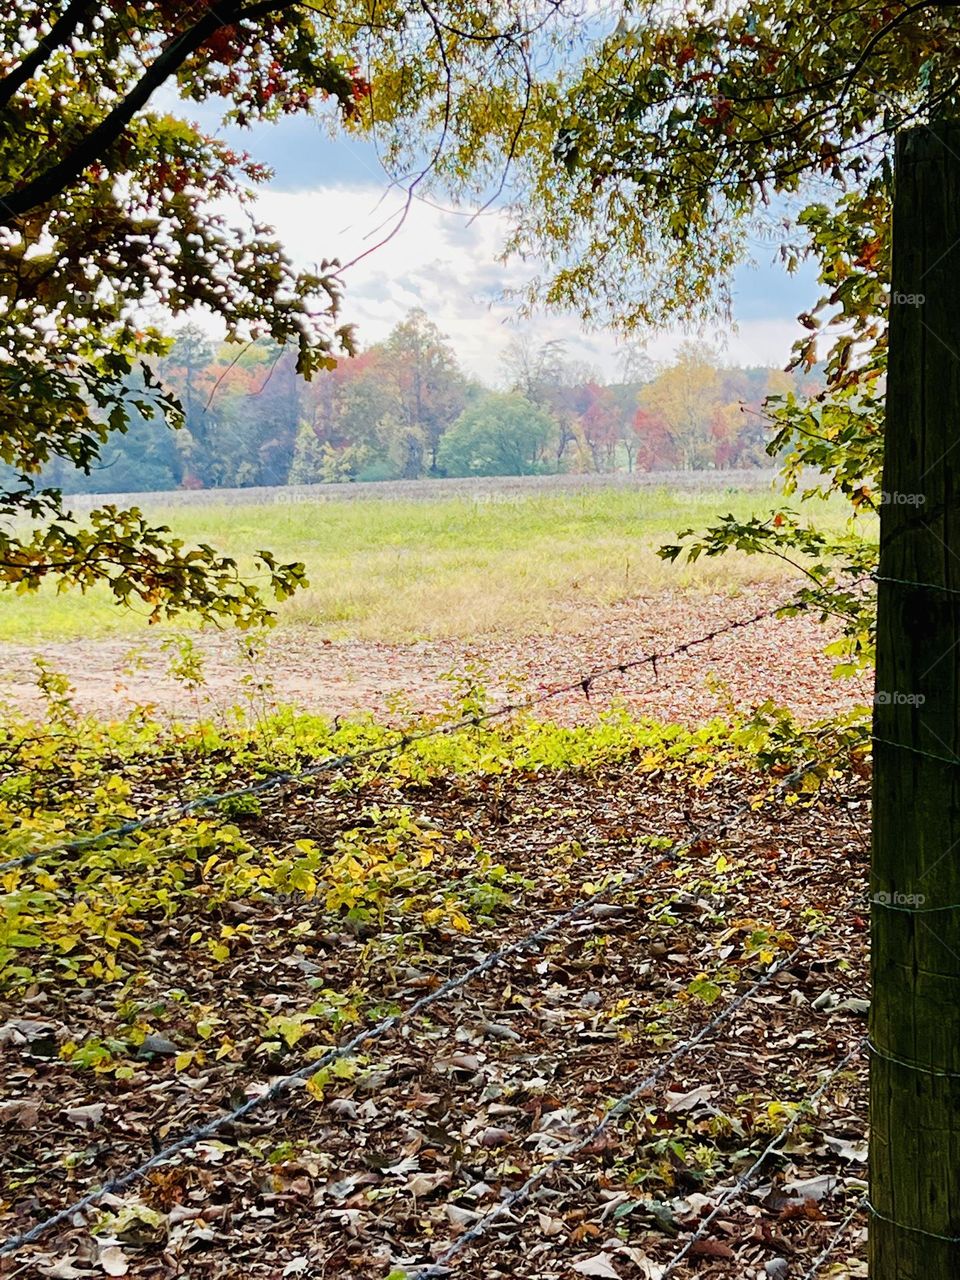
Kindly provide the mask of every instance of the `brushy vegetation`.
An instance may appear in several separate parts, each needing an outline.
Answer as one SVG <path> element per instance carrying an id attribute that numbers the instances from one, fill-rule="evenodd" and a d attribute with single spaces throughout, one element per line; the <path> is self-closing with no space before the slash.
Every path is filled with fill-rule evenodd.
<path id="1" fill-rule="evenodd" d="M 805 995 L 781 990 L 747 1020 L 758 1053 L 786 1018 L 798 1044 L 817 1001 L 860 981 L 855 908 L 861 888 L 841 814 L 870 744 L 863 719 L 804 727 L 772 703 L 691 729 L 634 718 L 614 704 L 591 723 L 568 728 L 523 714 L 413 741 L 415 733 L 490 710 L 489 694 L 476 670 L 451 674 L 451 699 L 432 717 L 412 716 L 397 703 L 389 725 L 367 718 L 338 723 L 270 705 L 252 682 L 245 703 L 215 720 L 159 723 L 145 706 L 110 724 L 77 713 L 66 678 L 41 665 L 42 721 L 7 723 L 0 732 L 0 864 L 36 854 L 34 861 L 0 870 L 0 1026 L 28 1085 L 6 1108 L 31 1122 L 15 1146 L 0 1212 L 16 1230 L 285 1074 L 313 1064 L 319 1068 L 269 1123 L 199 1144 L 198 1155 L 165 1166 L 70 1227 L 71 1248 L 112 1260 L 117 1239 L 131 1275 L 180 1237 L 175 1212 L 198 1196 L 211 1202 L 209 1159 L 234 1217 L 196 1272 L 207 1276 L 253 1206 L 306 1176 L 348 1196 L 355 1158 L 388 1163 L 357 1203 L 379 1215 L 400 1208 L 409 1182 L 428 1203 L 404 1220 L 404 1238 L 444 1232 L 445 1141 L 406 1160 L 402 1136 L 415 1123 L 438 1135 L 481 1109 L 490 1121 L 465 1133 L 464 1178 L 495 1180 L 524 1171 L 500 1149 L 514 1140 L 501 1117 L 597 1106 L 598 1091 L 685 1040 L 757 974 L 803 945 L 837 953 L 828 963 L 806 966 Z M 735 1172 L 796 1114 L 813 1085 L 806 1059 L 760 1083 L 750 1075 L 701 1107 L 698 1090 L 647 1104 L 602 1151 L 602 1180 L 641 1214 L 653 1202 L 665 1216 L 657 1250 L 675 1247 L 674 1202 Z M 405 1034 L 319 1066 L 321 1055 L 498 949 L 600 893 L 590 916 L 416 1021 Z M 536 1045 L 534 1082 L 491 1084 L 478 1100 L 474 1063 L 500 1056 L 528 1082 L 531 1056 L 519 1048 L 528 1037 Z M 260 783 L 270 787 L 176 817 L 170 807 Z M 202 683 L 186 636 L 175 665 L 187 688 Z M 837 1081 L 834 1103 L 846 1117 L 858 1089 L 852 1070 Z M 350 1273 L 381 1280 L 389 1268 L 369 1256 Z M 822 1150 L 812 1114 L 795 1151 Z M 739 813 L 738 840 L 723 840 L 716 820 Z M 308 776 L 317 761 L 359 753 L 361 758 Z M 839 865 L 853 877 L 840 894 L 824 887 Z M 785 878 L 775 840 L 792 825 Z M 112 829 L 145 816 L 150 825 L 118 836 Z M 395 1113 L 400 1138 L 383 1129 Z M 378 1130 L 357 1138 L 371 1116 Z M 283 1218 L 291 1241 L 301 1228 Z"/>
<path id="2" fill-rule="evenodd" d="M 414 502 L 396 500 L 162 509 L 151 511 L 189 543 L 206 543 L 237 559 L 243 572 L 254 570 L 253 550 L 267 544 L 281 557 L 305 561 L 309 586 L 279 608 L 282 623 L 315 626 L 332 638 L 404 640 L 468 637 L 491 631 L 516 632 L 576 629 L 582 608 L 669 590 L 697 589 L 732 594 L 755 583 L 784 581 L 796 571 L 773 557 L 729 555 L 676 566 L 665 564 L 655 552 L 681 528 L 731 514 L 740 521 L 771 513 L 774 495 L 742 492 L 695 494 L 664 490 L 631 492 L 609 490 L 577 494 L 527 495 Z M 144 627 L 144 616 L 134 610 L 117 610 L 105 589 L 59 594 L 51 587 L 34 595 L 0 600 L 0 640 L 19 642 L 136 631 Z M 841 501 L 810 500 L 800 508 L 822 527 L 843 530 L 847 514 Z M 872 517 L 858 524 L 865 537 L 873 533 Z"/>
<path id="3" fill-rule="evenodd" d="M 385 726 L 368 719 L 336 724 L 312 715 L 238 708 L 219 723 L 159 724 L 140 708 L 113 725 L 77 715 L 64 678 L 45 668 L 38 679 L 49 709 L 45 723 L 6 725 L 0 745 L 0 864 L 38 852 L 36 862 L 0 873 L 0 990 L 7 1000 L 42 996 L 60 1001 L 72 991 L 95 991 L 103 1025 L 88 1041 L 61 1046 L 61 1057 L 77 1066 L 133 1078 L 143 1037 L 163 1030 L 168 1016 L 191 1028 L 179 1065 L 293 1047 L 309 1030 L 322 1038 L 359 1019 L 372 993 L 320 991 L 317 1002 L 285 1018 L 252 1021 L 246 1049 L 216 1032 L 217 1019 L 185 991 L 168 993 L 169 970 L 157 966 L 151 940 L 175 927 L 188 966 L 225 975 L 240 953 L 278 944 L 276 908 L 311 903 L 329 928 L 344 927 L 405 955 L 423 953 L 436 930 L 464 933 L 516 908 L 537 885 L 505 867 L 466 822 L 444 830 L 409 802 L 433 791 L 481 791 L 494 801 L 505 779 L 585 775 L 602 789 L 602 774 L 620 766 L 701 789 L 729 768 L 756 774 L 750 785 L 762 799 L 771 782 L 809 754 L 825 728 L 801 729 L 787 713 L 768 703 L 739 721 L 717 720 L 694 730 L 633 718 L 616 706 L 591 725 L 564 727 L 526 715 L 392 748 L 402 736 L 486 709 L 486 692 L 473 675 L 454 678 L 455 694 L 438 717 Z M 164 810 L 205 794 L 231 790 L 346 753 L 366 756 L 348 768 L 312 776 L 263 796 L 240 796 L 174 820 Z M 110 834 L 78 851 L 60 847 L 146 815 L 157 816 L 147 828 L 119 838 Z M 830 732 L 850 749 L 862 746 L 864 729 L 858 719 Z M 800 789 L 815 792 L 832 768 L 827 757 Z M 312 917 L 293 928 L 291 941 L 318 926 Z M 563 862 L 572 850 L 561 842 L 554 854 Z"/>

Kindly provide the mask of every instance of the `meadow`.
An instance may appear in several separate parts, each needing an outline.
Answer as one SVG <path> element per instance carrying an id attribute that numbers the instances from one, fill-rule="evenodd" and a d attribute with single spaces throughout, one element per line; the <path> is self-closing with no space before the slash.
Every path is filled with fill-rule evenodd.
<path id="1" fill-rule="evenodd" d="M 311 627 L 326 638 L 402 642 L 466 638 L 497 632 L 520 634 L 577 629 L 581 609 L 671 591 L 696 591 L 734 595 L 752 585 L 778 583 L 798 575 L 788 564 L 766 558 L 735 555 L 676 566 L 659 559 L 656 549 L 686 527 L 700 529 L 728 511 L 742 518 L 774 510 L 775 494 L 741 489 L 700 493 L 673 488 L 589 490 L 577 493 L 510 492 L 415 501 L 401 499 L 218 505 L 165 505 L 159 494 L 147 511 L 189 542 L 208 543 L 252 568 L 255 549 L 267 547 L 284 560 L 304 560 L 311 585 L 279 609 L 282 624 Z M 138 611 L 116 609 L 105 591 L 57 593 L 51 586 L 29 596 L 0 596 L 0 641 L 17 643 L 136 634 L 147 626 Z M 811 499 L 801 506 L 812 522 L 839 530 L 849 508 Z"/>

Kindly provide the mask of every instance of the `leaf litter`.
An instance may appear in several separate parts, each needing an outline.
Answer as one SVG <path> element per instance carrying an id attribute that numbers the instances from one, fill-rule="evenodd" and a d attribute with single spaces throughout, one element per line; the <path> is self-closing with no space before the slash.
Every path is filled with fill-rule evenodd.
<path id="1" fill-rule="evenodd" d="M 723 841 L 705 843 L 677 866 L 660 863 L 649 880 L 464 989 L 330 1073 L 153 1171 L 144 1181 L 0 1264 L 0 1274 L 227 1277 L 335 1274 L 364 1280 L 417 1272 L 539 1166 L 591 1127 L 607 1106 L 775 959 L 802 944 L 802 955 L 634 1107 L 466 1250 L 455 1271 L 463 1277 L 656 1276 L 731 1183 L 863 1036 L 865 836 L 866 782 L 854 773 L 806 804 L 759 811 Z M 353 1026 L 397 1009 L 553 915 L 632 861 L 645 837 L 685 838 L 691 829 L 734 809 L 757 782 L 730 768 L 704 787 L 618 765 L 593 773 L 506 775 L 492 788 L 475 779 L 399 788 L 404 804 L 446 836 L 465 826 L 492 848 L 510 879 L 509 902 L 477 912 L 468 933 L 442 917 L 428 928 L 385 920 L 383 928 L 344 928 L 341 914 L 313 901 L 244 897 L 218 908 L 218 921 L 250 926 L 225 963 L 213 963 L 190 940 L 203 913 L 200 884 L 196 918 L 156 919 L 138 949 L 137 1007 L 162 1007 L 165 1020 L 141 1038 L 128 1079 L 64 1061 L 61 1046 L 117 1036 L 116 988 L 37 989 L 0 1012 L 4 1081 L 0 1110 L 5 1178 L 0 1223 L 9 1236 L 257 1091 Z M 841 1073 L 762 1171 L 763 1181 L 730 1202 L 673 1275 L 800 1275 L 864 1187 L 865 1061 Z M 363 816 L 358 796 L 316 788 L 241 822 L 266 841 L 274 832 L 328 841 Z M 228 1054 L 195 1056 L 204 1028 L 176 1011 L 206 1009 Z M 836 1257 L 855 1261 L 863 1247 L 856 1220 Z M 325 1021 L 314 1013 L 318 991 L 336 1013 Z"/>

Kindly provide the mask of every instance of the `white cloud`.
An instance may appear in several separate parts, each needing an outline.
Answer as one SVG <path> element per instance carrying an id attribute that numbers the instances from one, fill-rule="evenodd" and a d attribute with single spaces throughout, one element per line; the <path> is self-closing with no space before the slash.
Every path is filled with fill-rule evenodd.
<path id="1" fill-rule="evenodd" d="M 520 263 L 501 264 L 497 259 L 506 229 L 506 213 L 490 211 L 470 222 L 467 216 L 415 201 L 393 237 L 380 244 L 400 219 L 406 197 L 396 189 L 383 195 L 370 186 L 335 186 L 300 192 L 266 190 L 258 197 L 258 215 L 276 227 L 280 240 L 298 267 L 335 257 L 346 263 L 367 254 L 346 270 L 343 320 L 355 323 L 363 347 L 381 339 L 415 306 L 421 306 L 450 338 L 466 370 L 492 383 L 499 380 L 502 353 L 515 333 L 528 327 L 540 341 L 561 339 L 569 357 L 596 367 L 603 376 L 616 377 L 620 353 L 613 333 L 586 331 L 574 316 L 545 312 L 521 323 L 517 306 L 505 294 L 525 281 L 529 268 Z M 770 290 L 771 268 L 756 268 L 739 276 L 745 292 L 750 293 L 752 316 L 731 333 L 708 332 L 703 336 L 721 347 L 727 363 L 783 365 L 800 330 L 792 319 L 790 299 Z M 675 329 L 649 335 L 647 351 L 655 359 L 669 359 L 684 335 Z M 758 291 L 761 299 L 770 297 L 769 313 L 756 317 Z"/>

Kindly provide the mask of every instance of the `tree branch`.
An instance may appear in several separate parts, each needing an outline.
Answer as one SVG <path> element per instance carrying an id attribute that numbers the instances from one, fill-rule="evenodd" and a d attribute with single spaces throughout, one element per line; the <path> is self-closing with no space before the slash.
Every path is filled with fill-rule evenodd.
<path id="1" fill-rule="evenodd" d="M 69 154 L 35 179 L 19 188 L 0 193 L 0 226 L 9 225 L 31 210 L 45 204 L 59 195 L 116 142 L 126 127 L 155 91 L 216 31 L 244 20 L 260 18 L 270 12 L 294 6 L 295 0 L 266 0 L 244 9 L 237 0 L 208 10 L 194 27 L 172 40 L 133 88 Z"/>
<path id="2" fill-rule="evenodd" d="M 67 7 L 54 24 L 47 36 L 40 38 L 36 47 L 0 81 L 0 110 L 4 109 L 23 85 L 32 78 L 52 52 L 66 44 L 76 27 L 87 11 L 93 8 L 97 0 L 71 0 Z"/>

